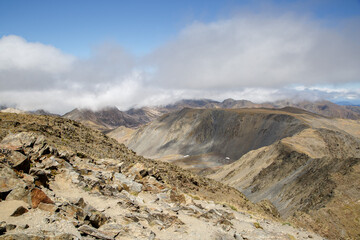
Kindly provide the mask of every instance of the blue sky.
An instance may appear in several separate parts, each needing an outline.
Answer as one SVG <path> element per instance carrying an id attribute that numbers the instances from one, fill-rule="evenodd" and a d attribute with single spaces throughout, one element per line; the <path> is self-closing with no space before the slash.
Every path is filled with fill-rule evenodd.
<path id="1" fill-rule="evenodd" d="M 360 102 L 360 46 L 360 0 L 334 1 L 330 0 L 296 1 L 238 1 L 234 0 L 216 1 L 167 1 L 163 0 L 145 1 L 136 0 L 130 1 L 77 1 L 1 0 L 0 5 L 0 104 L 15 105 L 21 108 L 44 108 L 49 110 L 63 112 L 75 107 L 101 107 L 107 105 L 116 105 L 123 109 L 134 106 L 165 103 L 183 98 L 206 97 L 221 100 L 228 97 L 249 99 L 257 102 L 284 98 L 324 98 L 336 101 Z M 64 102 L 63 96 L 70 100 Z"/>
<path id="2" fill-rule="evenodd" d="M 151 1 L 141 0 L 124 1 L 112 0 L 101 1 L 97 0 L 79 1 L 65 0 L 61 1 L 49 0 L 1 0 L 0 5 L 0 35 L 18 35 L 29 41 L 39 42 L 52 45 L 67 53 L 73 54 L 80 57 L 89 56 L 91 48 L 107 41 L 116 42 L 135 54 L 141 55 L 149 52 L 175 36 L 183 28 L 195 21 L 210 22 L 230 17 L 238 11 L 258 12 L 267 9 L 279 11 L 299 12 L 320 19 L 331 26 L 336 25 L 339 20 L 360 16 L 360 0 L 334 1 L 329 0 L 325 1 L 251 1 L 245 0 L 241 1 L 231 0 L 220 1 L 208 0 L 199 1 L 185 0 L 180 1 L 158 0 Z"/>

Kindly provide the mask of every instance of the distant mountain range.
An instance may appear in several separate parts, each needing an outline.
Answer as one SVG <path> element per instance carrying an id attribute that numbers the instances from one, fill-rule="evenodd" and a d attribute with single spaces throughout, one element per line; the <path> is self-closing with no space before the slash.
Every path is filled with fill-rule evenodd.
<path id="1" fill-rule="evenodd" d="M 340 105 L 324 100 L 312 102 L 310 101 L 303 101 L 283 100 L 274 102 L 256 103 L 246 100 L 235 100 L 230 98 L 221 102 L 208 99 L 189 99 L 181 100 L 172 104 L 152 107 L 148 106 L 139 108 L 133 108 L 126 111 L 121 111 L 116 107 L 106 107 L 96 111 L 88 109 L 75 109 L 63 115 L 66 118 L 78 121 L 91 128 L 107 133 L 121 126 L 135 129 L 156 119 L 164 114 L 174 112 L 186 108 L 192 108 L 197 109 L 201 108 L 208 109 L 229 109 L 252 108 L 259 108 L 278 109 L 290 106 L 301 109 L 331 118 L 360 119 L 360 106 L 346 105 Z M 35 111 L 28 111 L 29 114 L 59 116 L 43 110 L 37 110 Z M 8 112 L 21 111 L 1 105 L 0 111 Z"/>
<path id="2" fill-rule="evenodd" d="M 197 109 L 201 108 L 208 109 L 229 109 L 252 108 L 261 108 L 278 109 L 290 106 L 301 109 L 321 115 L 332 118 L 360 119 L 360 107 L 356 106 L 341 106 L 326 100 L 312 102 L 306 101 L 295 102 L 290 100 L 285 100 L 258 104 L 247 100 L 241 100 L 227 99 L 221 102 L 207 99 L 195 100 L 188 99 L 176 102 L 176 103 L 163 106 L 149 107 L 135 108 L 125 111 L 121 111 L 115 107 L 109 107 L 96 111 L 88 109 L 75 109 L 70 112 L 65 114 L 64 117 L 74 120 L 79 121 L 88 126 L 104 132 L 108 132 L 118 127 L 123 126 L 130 128 L 137 128 L 156 119 L 164 114 L 177 111 L 186 108 L 192 108 Z"/>

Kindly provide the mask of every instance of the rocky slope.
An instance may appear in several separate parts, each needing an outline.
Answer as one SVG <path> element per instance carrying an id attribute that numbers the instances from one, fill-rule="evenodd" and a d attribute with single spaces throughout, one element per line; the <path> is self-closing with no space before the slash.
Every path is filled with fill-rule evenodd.
<path id="1" fill-rule="evenodd" d="M 184 167 L 188 167 L 194 169 L 200 169 L 217 166 L 232 162 L 251 150 L 269 145 L 281 139 L 295 134 L 309 127 L 306 122 L 299 118 L 303 111 L 294 109 L 282 110 L 256 109 L 241 109 L 237 110 L 213 109 L 191 109 L 187 108 L 180 111 L 166 115 L 137 130 L 125 144 L 141 155 L 148 157 L 165 160 L 177 163 Z"/>
<path id="2" fill-rule="evenodd" d="M 242 191 L 252 200 L 256 202 L 268 198 L 277 208 L 282 216 L 296 222 L 302 226 L 311 226 L 313 230 L 319 232 L 330 239 L 358 239 L 360 235 L 360 210 L 360 137 L 360 121 L 343 120 L 339 119 L 335 120 L 323 118 L 316 118 L 304 115 L 303 117 L 310 127 L 290 137 L 284 138 L 268 146 L 251 151 L 232 164 L 222 167 L 208 176 L 233 186 Z"/>
<path id="3" fill-rule="evenodd" d="M 315 234 L 300 230 L 276 220 L 277 211 L 269 202 L 263 201 L 259 204 L 254 204 L 247 200 L 240 192 L 212 180 L 203 178 L 169 164 L 146 159 L 135 155 L 131 150 L 100 133 L 87 128 L 74 121 L 46 116 L 3 113 L 0 117 L 0 239 L 309 239 L 307 238 L 322 239 Z"/>

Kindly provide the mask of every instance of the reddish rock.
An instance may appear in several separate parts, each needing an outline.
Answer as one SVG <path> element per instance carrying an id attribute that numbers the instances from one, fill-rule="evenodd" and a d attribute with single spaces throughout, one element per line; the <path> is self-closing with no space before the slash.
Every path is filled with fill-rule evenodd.
<path id="1" fill-rule="evenodd" d="M 37 188 L 34 188 L 31 192 L 31 198 L 32 208 L 37 208 L 40 203 L 54 204 L 54 202 L 41 190 Z"/>

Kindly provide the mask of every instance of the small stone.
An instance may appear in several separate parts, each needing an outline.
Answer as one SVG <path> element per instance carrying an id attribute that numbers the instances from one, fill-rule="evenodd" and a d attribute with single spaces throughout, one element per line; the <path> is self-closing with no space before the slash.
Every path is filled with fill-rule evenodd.
<path id="1" fill-rule="evenodd" d="M 7 232 L 12 230 L 16 228 L 17 226 L 13 224 L 7 224 L 6 226 L 6 230 Z"/>
<path id="2" fill-rule="evenodd" d="M 27 224 L 23 225 L 21 225 L 17 228 L 22 229 L 28 229 L 29 227 L 29 225 Z"/>
<path id="3" fill-rule="evenodd" d="M 22 206 L 20 206 L 10 215 L 14 217 L 20 216 L 27 212 L 28 212 L 28 210 Z"/>

